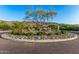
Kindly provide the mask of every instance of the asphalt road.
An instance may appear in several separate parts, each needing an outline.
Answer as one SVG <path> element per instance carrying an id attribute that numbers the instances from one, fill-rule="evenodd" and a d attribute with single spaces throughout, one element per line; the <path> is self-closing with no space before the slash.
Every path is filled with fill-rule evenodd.
<path id="1" fill-rule="evenodd" d="M 51 43 L 33 43 L 21 42 L 9 40 L 4 39 L 0 38 L 0 51 L 1 55 L 2 53 L 6 54 L 6 53 L 10 54 L 8 53 L 13 54 L 78 54 L 79 52 L 79 38 L 71 41 L 61 42 L 57 42 L 53 43 L 55 42 Z M 79 33 L 77 33 L 78 35 L 79 37 Z"/>

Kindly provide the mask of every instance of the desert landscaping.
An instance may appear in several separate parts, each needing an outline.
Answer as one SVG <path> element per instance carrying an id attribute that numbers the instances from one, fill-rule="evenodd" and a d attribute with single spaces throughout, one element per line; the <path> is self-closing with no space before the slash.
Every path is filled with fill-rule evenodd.
<path id="1" fill-rule="evenodd" d="M 79 24 L 68 24 L 55 22 L 53 21 L 54 19 L 58 14 L 59 13 L 55 11 L 57 10 L 51 9 L 47 9 L 47 10 L 39 8 L 35 9 L 37 10 L 29 9 L 25 9 L 27 10 L 23 13 L 26 13 L 23 15 L 25 15 L 22 19 L 22 21 L 12 21 L 0 20 L 0 53 L 17 53 L 15 54 L 21 53 L 25 53 L 23 54 L 28 53 L 28 54 L 32 53 L 34 54 L 39 53 L 39 54 L 43 53 L 41 54 L 46 53 L 58 53 L 56 54 L 61 53 L 79 53 Z M 53 22 L 48 22 L 51 20 Z"/>

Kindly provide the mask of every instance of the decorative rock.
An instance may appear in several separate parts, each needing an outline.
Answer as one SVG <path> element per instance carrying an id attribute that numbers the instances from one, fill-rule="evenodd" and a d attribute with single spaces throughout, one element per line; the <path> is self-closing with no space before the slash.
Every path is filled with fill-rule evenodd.
<path id="1" fill-rule="evenodd" d="M 0 36 L 3 38 L 13 40 L 20 41 L 33 42 L 57 42 L 64 41 L 73 40 L 77 38 L 78 36 L 76 34 L 70 33 L 63 35 L 58 35 L 46 36 L 28 36 L 18 35 L 14 35 L 7 33 L 5 33 Z"/>

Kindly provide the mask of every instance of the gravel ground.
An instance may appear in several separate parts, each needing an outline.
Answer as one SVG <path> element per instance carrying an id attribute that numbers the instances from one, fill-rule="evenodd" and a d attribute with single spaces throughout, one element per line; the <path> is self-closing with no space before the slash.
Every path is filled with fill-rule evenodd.
<path id="1" fill-rule="evenodd" d="M 75 40 L 63 42 L 59 42 L 53 43 L 55 42 L 51 43 L 31 43 L 21 42 L 9 40 L 7 40 L 0 38 L 0 53 L 10 53 L 15 54 L 13 53 L 19 54 L 23 53 L 30 54 L 78 54 L 79 52 L 79 38 Z M 77 33 L 78 35 L 79 37 L 79 33 Z"/>
<path id="2" fill-rule="evenodd" d="M 13 35 L 9 33 L 6 33 L 2 34 L 3 39 L 4 37 L 10 39 L 16 39 L 23 40 L 21 39 L 30 40 L 46 40 L 50 39 L 50 40 L 63 39 L 70 38 L 74 37 L 74 34 L 73 33 L 69 33 L 60 35 L 55 35 L 45 36 L 47 35 L 41 36 L 35 36 L 37 35 L 33 36 L 29 36 L 19 35 Z"/>

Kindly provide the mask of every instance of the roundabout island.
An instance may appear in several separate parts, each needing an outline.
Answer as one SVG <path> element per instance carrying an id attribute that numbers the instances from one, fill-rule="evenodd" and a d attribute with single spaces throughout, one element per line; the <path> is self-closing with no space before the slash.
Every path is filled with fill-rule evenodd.
<path id="1" fill-rule="evenodd" d="M 0 36 L 5 39 L 17 41 L 26 42 L 41 42 L 39 43 L 44 42 L 57 42 L 68 41 L 77 39 L 78 37 L 76 34 L 70 33 L 62 35 L 57 35 L 45 36 L 47 35 L 41 36 L 30 36 L 18 35 L 14 35 L 9 33 L 5 33 Z"/>
<path id="2" fill-rule="evenodd" d="M 0 22 L 4 25 L 3 26 L 1 26 L 2 30 L 11 30 L 11 32 L 7 33 L 5 33 L 1 34 L 1 37 L 5 39 L 18 41 L 29 42 L 56 42 L 67 41 L 77 39 L 78 36 L 76 34 L 68 32 L 69 31 L 73 29 L 72 26 L 73 25 L 63 24 L 53 22 L 49 22 L 50 19 L 53 20 L 53 17 L 57 15 L 57 12 L 53 10 L 48 10 L 48 11 L 40 9 L 35 10 L 31 10 L 27 9 L 25 13 L 26 13 L 24 19 L 25 20 L 23 21 L 19 22 L 21 21 L 16 21 L 9 24 L 10 23 L 6 24 L 6 22 Z M 29 18 L 32 18 L 33 21 L 25 21 L 26 20 Z"/>
<path id="3" fill-rule="evenodd" d="M 66 53 L 68 54 L 79 53 L 79 24 L 77 21 L 75 23 L 75 20 L 77 20 L 78 17 L 75 17 L 76 16 L 78 15 L 73 16 L 75 12 L 73 11 L 76 10 L 73 6 L 69 7 L 71 6 L 44 6 L 45 7 L 41 6 L 24 6 L 26 7 L 22 6 L 9 6 L 12 8 L 10 9 L 6 7 L 10 7 L 8 6 L 4 6 L 4 7 L 2 6 L 1 8 L 2 12 L 1 10 L 0 20 L 1 18 L 0 23 L 0 53 L 4 53 L 19 54 L 19 53 L 22 54 L 42 54 L 40 53 L 45 54 L 62 54 Z M 75 10 L 72 10 L 72 8 L 74 9 Z M 77 22 L 78 24 L 76 24 Z M 30 8 L 32 9 L 29 9 Z"/>

